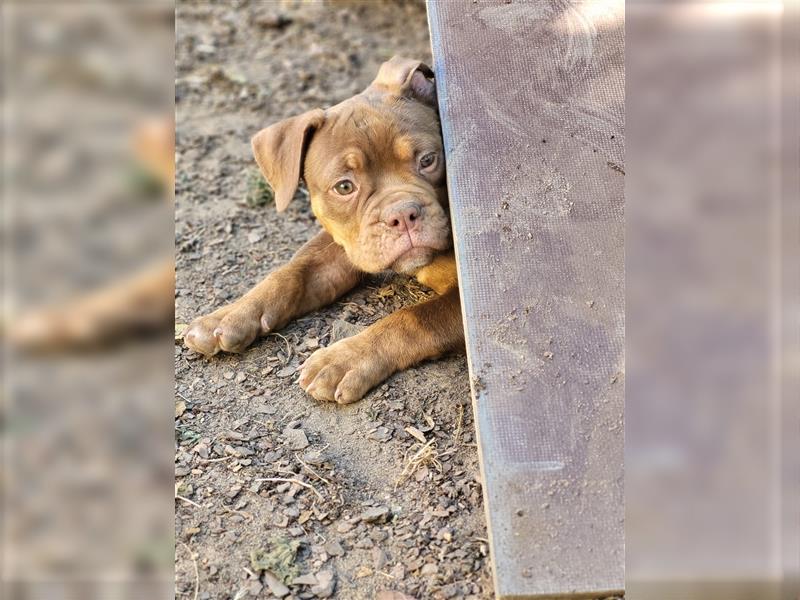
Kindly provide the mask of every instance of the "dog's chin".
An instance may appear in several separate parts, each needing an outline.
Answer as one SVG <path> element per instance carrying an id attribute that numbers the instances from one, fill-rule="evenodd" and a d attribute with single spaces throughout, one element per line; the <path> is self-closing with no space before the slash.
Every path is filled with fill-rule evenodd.
<path id="1" fill-rule="evenodd" d="M 391 265 L 390 269 L 396 272 L 405 274 L 412 275 L 422 268 L 428 265 L 433 259 L 436 253 L 435 249 L 428 247 L 412 247 L 397 257 Z"/>

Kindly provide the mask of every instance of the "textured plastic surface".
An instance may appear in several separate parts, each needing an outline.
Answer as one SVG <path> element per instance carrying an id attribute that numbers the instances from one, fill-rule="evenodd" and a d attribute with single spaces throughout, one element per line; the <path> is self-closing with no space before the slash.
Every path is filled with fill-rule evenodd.
<path id="1" fill-rule="evenodd" d="M 448 180 L 478 434 L 497 594 L 499 598 L 594 597 L 624 589 L 623 409 L 624 403 L 624 12 L 622 2 L 429 1 L 428 8 L 448 171 Z"/>

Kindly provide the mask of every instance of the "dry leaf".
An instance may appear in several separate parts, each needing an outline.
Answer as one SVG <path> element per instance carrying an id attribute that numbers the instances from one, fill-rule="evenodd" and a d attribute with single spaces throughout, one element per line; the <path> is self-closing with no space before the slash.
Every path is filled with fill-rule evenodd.
<path id="1" fill-rule="evenodd" d="M 412 426 L 409 426 L 404 429 L 408 433 L 424 444 L 428 442 L 427 441 L 425 435 L 418 429 Z"/>

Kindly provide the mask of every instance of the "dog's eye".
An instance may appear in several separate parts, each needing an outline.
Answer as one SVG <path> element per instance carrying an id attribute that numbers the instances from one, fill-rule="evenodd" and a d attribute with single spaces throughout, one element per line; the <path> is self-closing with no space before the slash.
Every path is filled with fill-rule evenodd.
<path id="1" fill-rule="evenodd" d="M 343 196 L 347 196 L 351 194 L 355 190 L 355 186 L 352 181 L 346 179 L 340 181 L 335 184 L 334 189 L 336 193 Z"/>
<path id="2" fill-rule="evenodd" d="M 427 169 L 434 165 L 436 161 L 436 153 L 431 152 L 424 155 L 420 158 L 419 165 L 420 169 Z"/>

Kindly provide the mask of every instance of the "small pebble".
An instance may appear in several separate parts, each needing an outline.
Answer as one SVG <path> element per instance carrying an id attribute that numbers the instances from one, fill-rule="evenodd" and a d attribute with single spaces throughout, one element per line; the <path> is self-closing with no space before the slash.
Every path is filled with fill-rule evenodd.
<path id="1" fill-rule="evenodd" d="M 309 446 L 309 442 L 303 429 L 286 429 L 283 433 L 289 448 L 293 450 L 303 450 Z"/>
<path id="2" fill-rule="evenodd" d="M 345 551 L 339 542 L 335 540 L 330 540 L 325 544 L 324 548 L 325 552 L 331 556 L 337 557 L 345 555 Z"/>
<path id="3" fill-rule="evenodd" d="M 390 513 L 389 507 L 384 506 L 367 509 L 361 516 L 361 520 L 366 523 L 385 523 Z"/>
<path id="4" fill-rule="evenodd" d="M 329 597 L 333 594 L 336 584 L 336 578 L 333 569 L 330 568 L 319 571 L 316 575 L 319 584 L 311 587 L 311 592 L 320 598 L 325 598 Z"/>
<path id="5" fill-rule="evenodd" d="M 428 563 L 422 567 L 421 571 L 421 575 L 425 576 L 436 575 L 438 572 L 438 567 L 436 564 Z"/>
<path id="6" fill-rule="evenodd" d="M 316 576 L 313 574 L 309 573 L 294 578 L 292 581 L 292 585 L 306 585 L 313 586 L 319 583 Z"/>
<path id="7" fill-rule="evenodd" d="M 282 598 L 288 595 L 290 592 L 289 588 L 287 587 L 269 571 L 264 571 L 264 581 L 269 588 L 271 593 L 278 598 Z"/>

